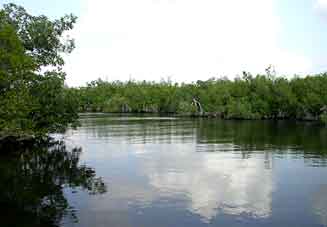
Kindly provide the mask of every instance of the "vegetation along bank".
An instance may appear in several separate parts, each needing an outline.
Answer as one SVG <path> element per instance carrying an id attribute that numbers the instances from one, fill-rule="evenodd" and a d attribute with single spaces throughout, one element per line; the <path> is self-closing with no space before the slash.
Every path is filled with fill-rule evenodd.
<path id="1" fill-rule="evenodd" d="M 168 81 L 155 82 L 147 81 L 120 81 L 108 82 L 100 80 L 92 81 L 83 87 L 75 88 L 70 88 L 64 85 L 66 75 L 62 69 L 64 65 L 63 55 L 71 52 L 75 48 L 74 39 L 66 38 L 63 34 L 72 29 L 77 17 L 71 15 L 67 15 L 61 18 L 52 20 L 45 16 L 34 16 L 30 14 L 22 7 L 12 4 L 5 4 L 0 10 L 0 141 L 30 140 L 39 137 L 45 136 L 53 132 L 62 132 L 69 126 L 77 125 L 79 112 L 141 113 L 177 114 L 191 116 L 206 116 L 219 117 L 225 119 L 280 119 L 313 120 L 327 123 L 327 73 L 312 75 L 302 78 L 276 77 L 268 68 L 265 75 L 254 75 L 244 72 L 242 76 L 234 80 L 230 80 L 226 78 L 211 79 L 187 84 L 183 83 L 179 84 Z"/>
<path id="2" fill-rule="evenodd" d="M 72 15 L 67 15 L 54 21 L 45 16 L 35 16 L 31 15 L 22 7 L 12 4 L 6 4 L 0 10 L 0 142 L 18 141 L 31 140 L 46 136 L 48 133 L 64 131 L 69 125 L 76 125 L 78 116 L 76 102 L 64 86 L 65 74 L 62 69 L 64 62 L 62 55 L 64 53 L 70 53 L 74 48 L 74 40 L 63 37 L 64 32 L 71 30 L 77 18 Z"/>
<path id="3" fill-rule="evenodd" d="M 122 81 L 107 82 L 100 79 L 87 84 L 85 87 L 73 88 L 68 89 L 78 102 L 78 112 L 85 112 L 133 113 L 161 113 L 165 114 L 170 113 L 184 115 L 219 117 L 225 119 L 277 119 L 312 120 L 327 122 L 327 73 L 312 75 L 303 78 L 297 77 L 290 79 L 285 79 L 288 77 L 279 77 L 273 76 L 268 69 L 266 74 L 254 76 L 244 72 L 242 77 L 231 80 L 224 78 L 217 79 L 213 78 L 206 81 L 198 81 L 194 83 L 182 84 L 173 83 L 169 80 L 160 82 L 134 81 L 120 82 Z"/>

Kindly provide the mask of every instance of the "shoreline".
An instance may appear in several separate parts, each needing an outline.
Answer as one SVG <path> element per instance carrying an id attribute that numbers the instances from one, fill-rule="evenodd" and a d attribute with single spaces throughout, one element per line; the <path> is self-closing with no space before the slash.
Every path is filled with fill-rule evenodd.
<path id="1" fill-rule="evenodd" d="M 172 117 L 191 118 L 203 118 L 216 119 L 225 120 L 230 121 L 228 120 L 243 121 L 287 121 L 310 122 L 315 122 L 319 123 L 324 124 L 319 118 L 318 116 L 316 117 L 304 117 L 300 118 L 280 117 L 274 117 L 252 118 L 245 118 L 231 117 L 227 117 L 220 113 L 216 112 L 205 112 L 201 114 L 199 113 L 168 113 L 160 112 L 162 113 L 156 112 L 82 112 L 78 113 L 79 116 L 98 115 L 112 115 L 133 116 L 137 115 L 142 116 L 168 116 Z"/>
<path id="2" fill-rule="evenodd" d="M 81 112 L 77 114 L 81 117 L 86 116 L 99 115 L 124 116 L 135 116 L 144 117 L 148 116 L 171 117 L 181 118 L 202 119 L 217 119 L 225 121 L 279 121 L 296 122 L 311 123 L 323 126 L 327 124 L 323 122 L 318 118 L 294 118 L 278 117 L 274 118 L 270 117 L 264 118 L 228 118 L 219 113 L 205 112 L 201 114 L 199 113 L 185 113 L 181 114 L 175 113 L 168 113 L 146 112 L 140 113 L 128 112 L 130 113 L 122 112 Z M 45 140 L 48 136 L 31 134 L 25 133 L 8 133 L 0 132 L 0 149 L 5 149 L 3 148 L 11 149 L 16 146 L 32 144 L 39 141 Z"/>

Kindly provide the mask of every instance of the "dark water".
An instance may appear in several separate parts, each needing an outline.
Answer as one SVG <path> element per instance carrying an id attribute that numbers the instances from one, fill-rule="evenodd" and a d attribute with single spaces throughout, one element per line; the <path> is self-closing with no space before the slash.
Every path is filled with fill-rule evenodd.
<path id="1" fill-rule="evenodd" d="M 149 117 L 125 117 L 101 115 L 88 115 L 82 117 L 82 126 L 76 130 L 69 130 L 64 136 L 65 146 L 57 159 L 51 156 L 51 149 L 47 148 L 42 157 L 38 154 L 32 159 L 14 159 L 16 171 L 0 174 L 1 185 L 6 185 L 5 190 L 16 194 L 7 196 L 6 206 L 17 212 L 6 212 L 17 215 L 26 213 L 24 208 L 18 209 L 20 203 L 27 205 L 29 201 L 18 201 L 32 197 L 31 204 L 37 207 L 44 220 L 50 219 L 52 225 L 67 226 L 100 227 L 100 226 L 138 227 L 223 226 L 327 226 L 327 128 L 307 123 L 250 121 L 230 121 Z M 48 205 L 50 212 L 43 211 L 40 201 L 49 200 L 52 194 L 57 195 L 54 206 Z M 26 172 L 26 164 L 32 166 L 39 162 L 31 176 Z M 82 151 L 77 152 L 72 158 L 70 150 L 80 146 Z M 13 165 L 3 159 L 2 171 Z M 6 186 L 17 176 L 17 185 Z M 42 167 L 43 160 L 47 160 L 48 164 Z M 28 192 L 35 195 L 20 196 Z M 24 179 L 23 174 L 27 176 L 29 180 Z"/>

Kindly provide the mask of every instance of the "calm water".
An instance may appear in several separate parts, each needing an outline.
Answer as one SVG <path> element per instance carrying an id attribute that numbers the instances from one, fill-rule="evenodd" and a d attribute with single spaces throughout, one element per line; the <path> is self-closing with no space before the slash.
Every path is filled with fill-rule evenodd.
<path id="1" fill-rule="evenodd" d="M 62 173 L 58 171 L 59 188 L 61 192 L 59 201 L 64 200 L 67 206 L 56 217 L 60 226 L 100 227 L 104 226 L 131 227 L 232 226 L 327 226 L 327 128 L 305 123 L 250 121 L 227 121 L 200 119 L 185 119 L 165 117 L 138 117 L 98 115 L 84 115 L 81 120 L 82 124 L 77 130 L 69 130 L 64 137 L 65 145 L 64 150 L 69 157 L 60 158 L 76 164 L 73 171 L 71 165 L 63 165 Z M 75 161 L 67 154 L 75 147 L 81 147 Z M 50 173 L 57 169 L 57 164 L 50 165 Z M 48 174 L 49 167 L 36 170 Z M 43 190 L 52 190 L 53 179 L 50 185 Z M 27 184 L 41 184 L 37 180 Z M 72 210 L 71 214 L 67 215 L 67 210 Z M 54 204 L 59 208 L 63 204 Z"/>

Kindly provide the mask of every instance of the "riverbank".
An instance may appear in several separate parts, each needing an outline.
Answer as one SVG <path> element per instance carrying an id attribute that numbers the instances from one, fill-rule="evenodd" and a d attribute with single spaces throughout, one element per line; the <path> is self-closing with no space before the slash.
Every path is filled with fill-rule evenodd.
<path id="1" fill-rule="evenodd" d="M 146 112 L 142 113 L 110 112 L 80 112 L 79 115 L 81 117 L 90 116 L 92 115 L 97 116 L 102 115 L 125 116 L 136 117 L 134 116 L 143 117 L 151 117 L 155 116 L 162 117 L 167 117 L 194 118 L 205 118 L 227 120 L 234 120 L 241 121 L 245 120 L 250 121 L 262 121 L 260 120 L 269 121 L 277 121 L 281 120 L 286 121 L 315 122 L 313 123 L 323 124 L 327 125 L 327 121 L 317 116 L 316 117 L 310 116 L 300 118 L 278 117 L 271 117 L 251 118 L 229 117 L 223 113 L 215 112 L 191 113 L 168 113 Z M 0 132 L 0 149 L 4 150 L 6 149 L 13 150 L 14 147 L 25 145 L 32 144 L 39 141 L 44 141 L 49 137 L 42 135 L 36 135 L 32 133 L 8 133 Z"/>
<path id="2" fill-rule="evenodd" d="M 95 115 L 94 116 L 102 115 L 107 116 L 105 115 L 122 116 L 127 116 L 135 117 L 133 116 L 144 117 L 151 117 L 155 116 L 162 117 L 169 117 L 192 118 L 207 118 L 212 119 L 231 120 L 244 121 L 242 120 L 255 121 L 262 121 L 260 120 L 267 121 L 280 121 L 280 120 L 284 121 L 288 121 L 311 122 L 322 123 L 326 124 L 327 122 L 324 121 L 318 117 L 309 116 L 300 118 L 277 117 L 273 117 L 251 118 L 232 118 L 228 117 L 222 113 L 216 112 L 193 113 L 166 113 L 150 112 L 136 113 L 128 112 L 130 113 L 122 112 L 83 112 L 79 113 L 79 117 Z"/>
<path id="3" fill-rule="evenodd" d="M 3 152 L 8 152 L 14 150 L 15 147 L 27 145 L 32 144 L 40 140 L 40 137 L 38 137 L 32 134 L 27 134 L 23 133 L 21 134 L 13 133 L 3 134 L 5 133 L 0 133 L 0 150 Z"/>
<path id="4" fill-rule="evenodd" d="M 18 149 L 16 148 L 28 147 L 35 144 L 47 142 L 52 139 L 51 138 L 48 134 L 39 134 L 31 132 L 0 132 L 0 153 L 7 153 L 14 152 Z"/>
<path id="5" fill-rule="evenodd" d="M 275 77 L 267 73 L 267 75 L 258 75 L 254 76 L 248 73 L 244 73 L 243 76 L 232 80 L 225 78 L 215 78 L 205 81 L 198 81 L 191 83 L 183 83 L 179 84 L 168 81 L 157 82 L 145 81 L 117 81 L 111 82 L 99 80 L 93 81 L 86 86 L 77 88 L 67 88 L 67 90 L 74 98 L 78 107 L 78 112 L 153 113 L 160 114 L 171 113 L 181 115 L 199 115 L 202 117 L 216 117 L 226 119 L 284 119 L 318 121 L 327 122 L 327 74 L 323 74 L 309 75 L 302 78 L 289 76 L 287 77 Z"/>

